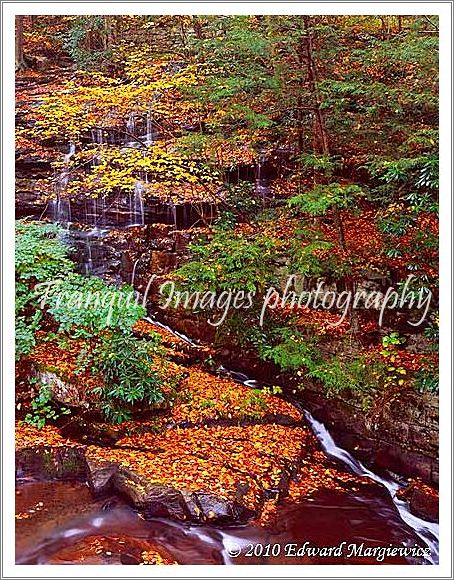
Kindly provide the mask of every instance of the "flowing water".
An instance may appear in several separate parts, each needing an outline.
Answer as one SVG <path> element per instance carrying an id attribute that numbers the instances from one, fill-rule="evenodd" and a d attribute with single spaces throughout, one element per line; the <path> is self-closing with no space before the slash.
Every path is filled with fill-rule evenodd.
<path id="1" fill-rule="evenodd" d="M 386 558 L 384 563 L 433 564 L 438 563 L 438 526 L 418 518 L 410 513 L 406 504 L 395 497 L 402 484 L 390 477 L 378 475 L 365 467 L 348 452 L 337 446 L 325 426 L 304 411 L 305 417 L 325 453 L 336 461 L 340 468 L 375 481 L 380 486 L 344 493 L 323 490 L 298 505 L 282 507 L 272 530 L 251 524 L 226 528 L 191 525 L 158 519 L 144 521 L 138 513 L 117 498 L 110 501 L 93 499 L 86 485 L 72 482 L 18 481 L 16 504 L 17 519 L 16 560 L 19 564 L 87 563 L 110 564 L 139 563 L 141 552 L 156 548 L 166 556 L 183 564 L 377 564 L 377 557 L 357 553 L 361 547 L 418 546 L 429 548 L 430 555 Z M 103 239 L 111 227 L 141 225 L 145 223 L 143 193 L 148 177 L 144 175 L 138 178 L 134 191 L 116 206 L 117 222 L 111 225 L 107 216 L 114 213 L 104 198 L 86 202 L 84 224 L 91 224 L 92 230 L 78 230 L 75 244 L 86 274 L 103 274 L 106 260 Z M 70 229 L 73 211 L 70 201 L 63 197 L 69 178 L 69 163 L 76 150 L 72 144 L 64 158 L 64 166 L 59 180 L 56 198 L 51 205 L 53 221 L 66 225 Z M 301 546 L 306 542 L 313 547 L 343 546 L 340 553 L 331 557 L 305 553 L 293 557 L 294 546 Z M 141 147 L 140 141 L 134 137 L 138 129 L 136 115 L 130 114 L 126 124 L 125 146 Z M 260 388 L 263 384 L 244 375 L 221 367 L 217 370 L 252 388 Z M 143 124 L 145 133 L 138 138 L 147 146 L 152 145 L 154 138 L 152 117 L 149 111 Z M 265 201 L 268 194 L 268 185 L 262 174 L 263 159 L 260 157 L 255 186 Z M 168 203 L 164 222 L 177 226 L 177 207 Z M 92 132 L 93 143 L 103 143 L 103 134 L 101 129 Z M 189 343 L 195 345 L 187 336 L 161 325 Z M 140 258 L 134 262 L 131 279 L 133 284 Z M 162 222 L 162 214 L 156 220 Z"/>
<path id="2" fill-rule="evenodd" d="M 380 476 L 368 469 L 348 452 L 336 445 L 326 427 L 305 411 L 305 417 L 326 454 L 335 460 L 340 468 L 375 481 L 379 486 L 342 493 L 322 489 L 298 505 L 281 507 L 275 523 L 270 529 L 251 524 L 220 528 L 204 525 L 193 525 L 158 519 L 144 521 L 137 512 L 117 499 L 100 501 L 92 498 L 86 486 L 82 483 L 25 481 L 18 484 L 16 507 L 17 518 L 16 561 L 20 564 L 130 564 L 139 562 L 141 552 L 154 549 L 181 564 L 436 564 L 438 560 L 438 525 L 424 521 L 410 513 L 406 504 L 395 497 L 401 484 L 390 477 Z M 381 561 L 380 552 L 371 555 L 366 548 L 382 549 L 401 546 L 421 550 L 407 555 L 387 556 Z M 261 387 L 260 383 L 243 374 L 220 367 L 219 372 L 253 388 Z M 337 552 L 328 558 L 308 551 L 297 553 L 305 544 L 307 548 L 337 547 Z M 149 319 L 193 345 L 189 338 L 154 320 Z M 422 548 L 429 551 L 422 555 Z"/>
<path id="3" fill-rule="evenodd" d="M 376 547 L 425 545 L 402 519 L 387 495 L 374 492 L 350 494 L 322 491 L 298 506 L 282 508 L 275 525 L 270 529 L 250 524 L 220 529 L 212 526 L 186 524 L 160 519 L 144 520 L 131 508 L 116 500 L 102 502 L 91 498 L 87 487 L 80 483 L 64 482 L 26 482 L 19 484 L 17 489 L 16 512 L 23 518 L 16 521 L 16 560 L 18 564 L 92 563 L 107 564 L 121 564 L 140 559 L 140 552 L 155 547 L 162 553 L 183 564 L 377 564 L 377 559 L 358 552 L 360 546 Z M 293 545 L 302 546 L 306 541 L 313 547 L 342 546 L 342 555 L 327 558 L 313 555 L 292 555 Z M 430 563 L 422 558 L 396 557 L 385 559 L 385 563 Z M 104 546 L 100 553 L 93 553 L 92 544 Z"/>

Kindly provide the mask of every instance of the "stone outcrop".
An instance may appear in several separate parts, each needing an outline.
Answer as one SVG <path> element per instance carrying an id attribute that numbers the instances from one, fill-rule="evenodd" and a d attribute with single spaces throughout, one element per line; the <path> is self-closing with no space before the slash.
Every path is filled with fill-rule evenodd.
<path id="1" fill-rule="evenodd" d="M 375 412 L 367 413 L 360 405 L 337 396 L 327 399 L 322 386 L 308 383 L 302 394 L 304 404 L 315 417 L 326 424 L 339 444 L 355 453 L 361 460 L 378 467 L 387 469 L 406 476 L 419 477 L 429 484 L 437 486 L 439 478 L 438 465 L 438 444 L 439 440 L 438 409 L 438 396 L 429 393 L 421 394 L 408 390 L 403 392 L 400 396 L 385 404 Z"/>
<path id="2" fill-rule="evenodd" d="M 269 514 L 277 505 L 277 501 L 290 495 L 291 486 L 299 501 L 323 489 L 331 489 L 344 493 L 372 483 L 340 470 L 319 450 L 316 439 L 304 422 L 301 412 L 291 404 L 271 394 L 259 393 L 228 378 L 212 375 L 199 366 L 187 367 L 187 376 L 181 383 L 174 404 L 165 414 L 117 426 L 113 437 L 106 432 L 115 430 L 115 426 L 106 426 L 88 430 L 97 441 L 86 441 L 87 429 L 73 432 L 68 428 L 46 427 L 42 430 L 20 422 L 16 431 L 16 468 L 18 476 L 42 479 L 80 479 L 86 481 L 95 496 L 108 496 L 114 493 L 124 497 L 147 518 L 164 517 L 177 520 L 222 525 L 243 522 Z M 61 384 L 57 389 L 63 398 L 69 396 Z M 68 425 L 77 425 L 77 421 L 70 417 Z"/>

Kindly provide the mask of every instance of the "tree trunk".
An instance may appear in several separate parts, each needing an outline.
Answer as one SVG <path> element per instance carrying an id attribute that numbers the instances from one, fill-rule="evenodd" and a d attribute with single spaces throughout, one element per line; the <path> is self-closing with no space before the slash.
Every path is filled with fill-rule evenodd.
<path id="1" fill-rule="evenodd" d="M 24 50 L 23 52 L 24 39 L 23 30 L 24 16 L 16 16 L 15 19 L 16 24 L 15 37 L 15 67 L 16 71 L 26 69 L 26 64 L 24 58 Z"/>
<path id="2" fill-rule="evenodd" d="M 306 34 L 307 60 L 308 81 L 310 90 L 315 100 L 314 107 L 314 111 L 316 126 L 321 148 L 323 155 L 330 156 L 329 140 L 324 117 L 321 107 L 321 98 L 318 86 L 318 74 L 315 61 L 313 54 L 313 48 L 312 37 L 310 29 L 310 18 L 306 16 L 303 19 L 304 27 Z M 342 249 L 346 250 L 345 234 L 339 209 L 334 205 L 333 212 L 333 216 L 335 225 L 338 232 L 339 243 Z"/>

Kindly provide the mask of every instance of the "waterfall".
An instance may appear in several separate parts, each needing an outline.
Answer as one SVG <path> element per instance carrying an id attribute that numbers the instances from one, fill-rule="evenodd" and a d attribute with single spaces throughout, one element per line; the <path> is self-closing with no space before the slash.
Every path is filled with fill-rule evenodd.
<path id="1" fill-rule="evenodd" d="M 63 197 L 69 181 L 69 164 L 71 159 L 75 153 L 76 147 L 74 143 L 70 143 L 68 152 L 63 157 L 63 168 L 60 174 L 56 179 L 55 184 L 55 199 L 51 201 L 51 213 L 53 222 L 57 223 L 64 224 L 68 227 L 72 220 L 71 211 L 71 204 L 70 200 Z"/>
<path id="2" fill-rule="evenodd" d="M 135 135 L 135 116 L 134 112 L 131 112 L 128 117 L 126 124 L 126 129 L 127 135 L 125 135 L 125 147 L 136 147 L 138 142 L 134 139 Z"/>
<path id="3" fill-rule="evenodd" d="M 368 469 L 347 451 L 337 446 L 331 435 L 323 424 L 315 419 L 306 409 L 304 413 L 306 419 L 319 442 L 324 452 L 328 455 L 337 459 L 345 465 L 356 475 L 369 478 L 385 487 L 389 493 L 403 521 L 407 523 L 415 532 L 431 549 L 431 557 L 432 563 L 437 563 L 438 557 L 438 548 L 439 524 L 428 522 L 418 517 L 411 513 L 406 502 L 398 499 L 396 493 L 402 486 L 394 480 L 380 476 Z"/>
<path id="4" fill-rule="evenodd" d="M 128 117 L 127 123 L 126 125 L 128 133 L 129 133 L 132 135 L 134 135 L 135 131 L 135 117 L 133 112 L 131 112 Z"/>
<path id="5" fill-rule="evenodd" d="M 88 275 L 92 273 L 93 269 L 93 264 L 92 251 L 91 240 L 87 235 L 86 240 L 86 245 L 87 257 L 86 261 L 84 265 L 85 270 L 85 274 Z"/>
<path id="6" fill-rule="evenodd" d="M 101 144 L 103 143 L 103 132 L 102 128 L 94 128 L 96 129 L 91 129 L 91 137 L 92 143 Z"/>
<path id="7" fill-rule="evenodd" d="M 138 180 L 135 185 L 134 190 L 129 197 L 129 203 L 130 225 L 133 226 L 139 226 L 144 225 L 145 221 L 144 216 L 144 211 L 143 192 L 144 188 L 142 180 Z"/>
<path id="8" fill-rule="evenodd" d="M 95 226 L 96 226 L 98 219 L 98 215 L 97 198 L 95 197 L 93 197 L 93 201 L 92 205 L 93 209 L 91 217 L 92 225 Z"/>
<path id="9" fill-rule="evenodd" d="M 67 165 L 68 164 L 70 160 L 75 153 L 76 149 L 76 145 L 74 143 L 70 143 L 69 151 L 64 157 L 64 161 Z"/>
<path id="10" fill-rule="evenodd" d="M 177 209 L 175 204 L 171 201 L 170 204 L 170 208 L 172 216 L 173 224 L 176 230 L 177 229 Z"/>
<path id="11" fill-rule="evenodd" d="M 270 188 L 268 180 L 262 176 L 264 165 L 266 161 L 266 155 L 265 151 L 260 151 L 258 159 L 256 178 L 255 185 L 255 193 L 261 196 L 264 205 L 266 200 L 270 193 Z"/>
<path id="12" fill-rule="evenodd" d="M 152 121 L 152 114 L 151 109 L 147 112 L 146 119 L 146 133 L 144 142 L 148 146 L 152 144 L 154 140 L 154 129 Z"/>
<path id="13" fill-rule="evenodd" d="M 140 261 L 141 257 L 139 257 L 139 258 L 135 260 L 133 267 L 131 278 L 131 282 L 130 284 L 134 289 L 134 284 L 135 280 L 136 270 L 137 266 Z"/>
<path id="14" fill-rule="evenodd" d="M 100 199 L 101 205 L 100 212 L 100 216 L 99 223 L 96 225 L 103 226 L 104 226 L 106 222 L 106 199 L 103 195 Z"/>
<path id="15" fill-rule="evenodd" d="M 134 190 L 129 197 L 130 226 L 139 226 L 144 225 L 145 221 L 143 196 L 144 188 L 144 182 L 148 184 L 148 175 L 144 172 L 137 180 L 135 184 Z M 132 111 L 128 117 L 126 125 L 127 133 L 125 145 L 129 147 L 137 147 L 141 144 L 133 139 L 136 135 L 136 124 L 135 115 Z M 146 135 L 140 138 L 147 146 L 151 144 L 154 139 L 151 112 L 148 112 L 146 116 Z M 144 150 L 143 154 L 145 157 L 146 153 Z"/>

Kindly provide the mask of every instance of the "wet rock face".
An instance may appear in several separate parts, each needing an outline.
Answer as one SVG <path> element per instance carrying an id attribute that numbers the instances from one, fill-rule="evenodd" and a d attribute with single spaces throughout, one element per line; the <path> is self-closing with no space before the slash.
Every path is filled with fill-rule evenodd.
<path id="1" fill-rule="evenodd" d="M 64 479 L 81 480 L 86 480 L 87 468 L 84 451 L 81 447 L 72 447 L 68 446 L 54 447 L 48 447 L 42 446 L 34 448 L 25 448 L 16 450 L 16 477 L 32 477 L 42 480 Z"/>
<path id="2" fill-rule="evenodd" d="M 405 392 L 390 404 L 384 406 L 371 420 L 367 418 L 362 408 L 339 397 L 332 397 L 328 406 L 322 387 L 313 384 L 307 384 L 304 393 L 304 404 L 315 417 L 325 423 L 331 430 L 337 442 L 355 453 L 360 459 L 378 467 L 390 470 L 411 477 L 419 477 L 428 484 L 437 486 L 439 478 L 438 461 L 439 427 L 438 422 L 438 397 L 429 393 L 423 394 Z"/>
<path id="3" fill-rule="evenodd" d="M 418 516 L 433 522 L 437 522 L 439 515 L 439 503 L 438 496 L 429 495 L 419 488 L 415 488 L 412 493 L 410 499 L 410 508 L 413 513 Z"/>
<path id="4" fill-rule="evenodd" d="M 417 480 L 411 480 L 410 484 L 406 487 L 398 491 L 397 496 L 401 499 L 407 502 L 412 513 L 417 516 L 432 522 L 438 522 L 439 514 L 439 492 Z"/>
<path id="5" fill-rule="evenodd" d="M 150 483 L 147 477 L 139 475 L 117 463 L 99 462 L 85 457 L 85 448 L 62 446 L 60 447 L 42 447 L 21 449 L 16 451 L 16 477 L 21 478 L 32 477 L 41 481 L 63 480 L 86 480 L 94 497 L 104 497 L 116 492 L 124 497 L 147 518 L 162 517 L 180 521 L 191 521 L 197 523 L 206 523 L 229 524 L 246 522 L 256 515 L 254 511 L 249 509 L 235 500 L 231 501 L 207 492 L 193 492 L 183 489 L 177 489 L 169 485 Z"/>
<path id="6" fill-rule="evenodd" d="M 146 518 L 163 517 L 181 521 L 231 523 L 249 520 L 255 513 L 238 504 L 205 492 L 191 492 L 164 485 L 150 484 L 146 477 L 140 477 L 133 472 L 114 463 L 101 463 L 91 460 L 87 460 L 88 482 L 91 490 L 95 496 L 106 495 L 114 491 L 126 497 Z"/>
<path id="7" fill-rule="evenodd" d="M 118 470 L 118 466 L 113 463 L 100 463 L 93 460 L 87 460 L 87 481 L 91 490 L 95 497 L 106 495 L 112 491 L 112 479 Z"/>

